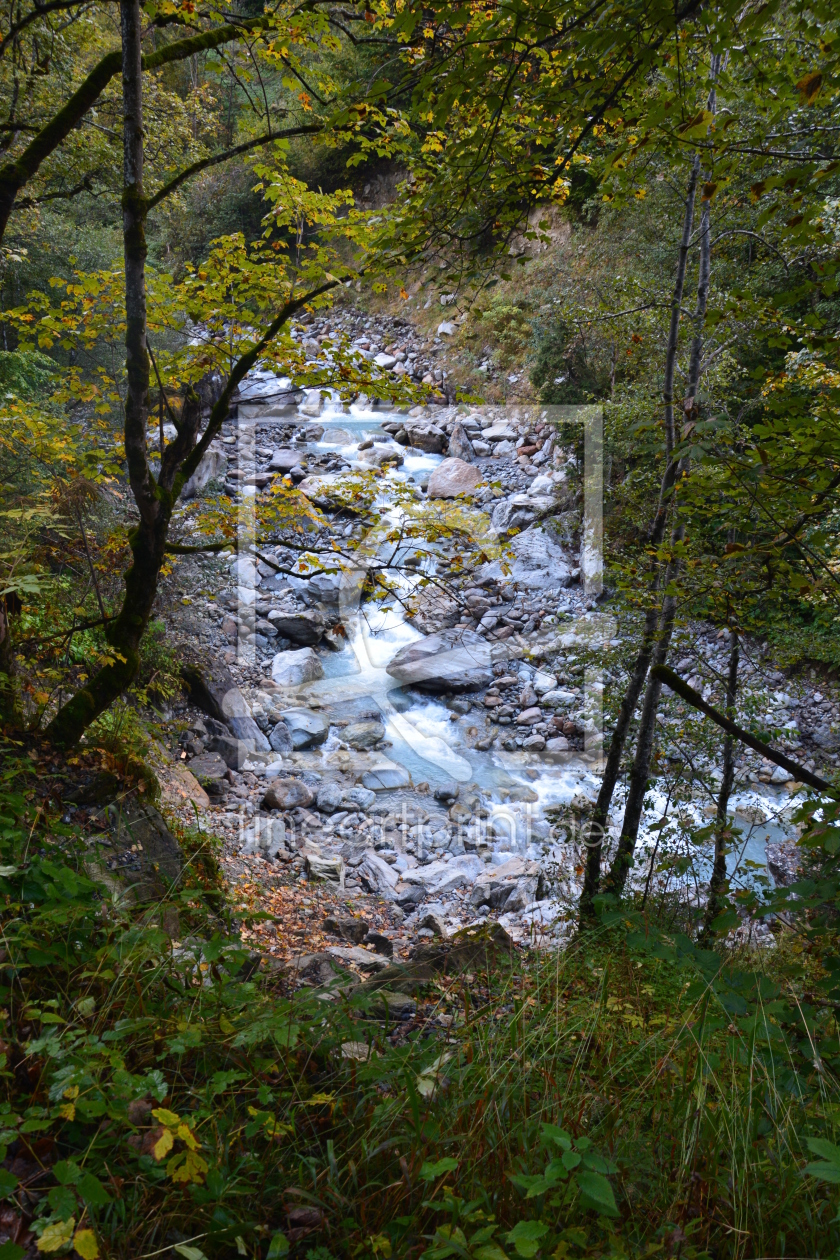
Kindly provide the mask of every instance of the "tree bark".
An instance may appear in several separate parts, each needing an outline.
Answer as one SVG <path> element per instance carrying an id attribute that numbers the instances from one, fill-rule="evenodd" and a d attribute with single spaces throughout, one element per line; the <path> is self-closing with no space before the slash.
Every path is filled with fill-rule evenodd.
<path id="1" fill-rule="evenodd" d="M 700 945 L 708 945 L 715 935 L 712 924 L 720 912 L 727 881 L 727 843 L 730 837 L 728 826 L 728 808 L 735 777 L 734 734 L 727 732 L 724 738 L 722 764 L 722 777 L 716 805 L 715 852 L 708 899 L 699 936 Z M 730 632 L 730 650 L 725 701 L 725 713 L 730 720 L 734 720 L 739 668 L 740 645 L 738 629 L 733 628 Z"/>

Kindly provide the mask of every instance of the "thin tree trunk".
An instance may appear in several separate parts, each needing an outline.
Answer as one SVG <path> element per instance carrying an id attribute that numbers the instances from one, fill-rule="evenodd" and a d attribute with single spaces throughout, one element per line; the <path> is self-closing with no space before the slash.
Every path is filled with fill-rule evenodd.
<path id="1" fill-rule="evenodd" d="M 656 675 L 648 677 L 638 730 L 635 755 L 629 778 L 629 787 L 620 837 L 613 863 L 605 884 L 605 891 L 618 896 L 623 892 L 632 863 L 647 790 L 655 740 L 656 720 L 662 684 Z M 686 396 L 684 407 L 687 424 L 681 436 L 685 437 L 696 413 L 696 396 L 699 388 L 711 266 L 710 202 L 705 198 L 702 203 L 699 248 L 698 280 Z M 669 563 L 666 580 L 666 591 L 653 663 L 659 667 L 667 663 L 677 612 L 677 597 L 674 587 L 680 568 L 678 554 L 685 537 L 684 524 L 677 523 L 672 532 L 672 559 Z M 678 337 L 679 311 L 673 306 L 665 391 L 666 405 L 666 441 L 670 432 L 673 452 L 677 444 L 673 402 L 676 349 L 672 336 Z M 690 465 L 687 457 L 669 461 L 674 469 L 673 486 L 688 473 Z M 695 194 L 699 171 L 699 153 L 695 156 L 692 171 Z M 719 72 L 720 56 L 714 55 L 711 64 L 711 75 L 714 80 Z M 716 104 L 715 87 L 709 93 L 709 110 L 714 113 Z M 658 517 L 664 517 L 668 502 L 660 498 Z"/>
<path id="2" fill-rule="evenodd" d="M 587 825 L 585 838 L 586 854 L 584 881 L 580 903 L 580 925 L 594 917 L 594 899 L 600 887 L 603 840 L 612 799 L 619 776 L 622 760 L 634 713 L 647 677 L 654 649 L 660 610 L 657 599 L 661 577 L 661 565 L 657 561 L 650 591 L 651 604 L 645 618 L 641 645 L 634 664 L 611 738 L 597 800 Z M 700 157 L 693 162 L 686 194 L 683 222 L 671 308 L 671 316 L 666 354 L 663 394 L 666 466 L 661 483 L 658 507 L 648 535 L 649 546 L 659 547 L 663 541 L 672 489 L 676 478 L 678 462 L 672 458 L 676 443 L 673 405 L 675 369 L 679 340 L 679 329 L 688 256 L 693 228 Z"/>
<path id="3" fill-rule="evenodd" d="M 728 808 L 735 777 L 734 736 L 727 731 L 724 739 L 722 765 L 722 777 L 716 805 L 715 853 L 707 903 L 698 940 L 703 945 L 708 945 L 715 935 L 712 924 L 720 912 L 727 879 L 727 843 L 730 837 L 728 826 Z M 733 628 L 730 633 L 730 653 L 726 688 L 725 715 L 734 721 L 739 667 L 740 645 L 738 629 Z"/>

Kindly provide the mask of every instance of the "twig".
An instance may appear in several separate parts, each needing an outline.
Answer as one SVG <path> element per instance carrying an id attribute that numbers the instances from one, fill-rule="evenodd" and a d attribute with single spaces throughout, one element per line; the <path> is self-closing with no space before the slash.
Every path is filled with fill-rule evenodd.
<path id="1" fill-rule="evenodd" d="M 103 622 L 107 620 L 107 616 L 105 610 L 97 578 L 93 564 L 80 511 L 77 509 L 76 515 L 82 535 L 83 543 L 99 607 Z"/>

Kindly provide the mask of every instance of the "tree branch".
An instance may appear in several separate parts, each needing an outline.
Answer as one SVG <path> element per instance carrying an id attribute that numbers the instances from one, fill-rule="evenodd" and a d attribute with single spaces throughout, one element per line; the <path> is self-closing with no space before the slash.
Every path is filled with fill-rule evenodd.
<path id="1" fill-rule="evenodd" d="M 703 713 L 727 733 L 789 772 L 799 781 L 839 799 L 840 790 L 828 782 L 754 736 L 705 701 L 701 695 L 686 683 L 671 669 L 664 665 L 655 665 L 650 672 L 689 704 Z"/>
<path id="2" fill-rule="evenodd" d="M 269 133 L 242 143 L 218 154 L 197 161 L 174 177 L 147 201 L 147 209 L 151 210 L 179 187 L 188 179 L 204 170 L 225 162 L 237 156 L 278 139 L 308 134 L 317 134 L 323 130 L 323 124 L 314 124 L 304 127 L 291 128 Z"/>

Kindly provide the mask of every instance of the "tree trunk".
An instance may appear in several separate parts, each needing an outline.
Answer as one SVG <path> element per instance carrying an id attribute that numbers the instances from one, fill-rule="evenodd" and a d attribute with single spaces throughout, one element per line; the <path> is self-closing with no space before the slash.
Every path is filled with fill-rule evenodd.
<path id="1" fill-rule="evenodd" d="M 107 662 L 59 711 L 46 730 L 56 745 L 73 746 L 87 727 L 131 684 L 140 666 L 139 644 L 152 612 L 172 507 L 172 497 L 157 485 L 147 462 L 146 438 L 149 409 L 149 359 L 146 342 L 146 205 L 143 189 L 142 21 L 139 0 L 120 0 L 123 100 L 123 191 L 122 196 L 126 318 L 126 387 L 124 442 L 129 481 L 139 513 L 139 522 L 128 536 L 133 560 L 126 574 L 123 604 L 117 617 L 106 625 L 105 635 L 111 651 Z"/>
<path id="2" fill-rule="evenodd" d="M 655 739 L 656 721 L 662 685 L 658 677 L 651 675 L 648 679 L 639 725 L 636 750 L 629 780 L 629 787 L 619 843 L 605 887 L 612 895 L 621 895 L 632 865 L 648 784 Z M 684 407 L 687 423 L 683 436 L 687 436 L 688 427 L 696 413 L 696 398 L 700 381 L 711 264 L 710 202 L 704 198 L 701 213 L 698 278 L 686 396 Z M 658 639 L 656 644 L 654 665 L 666 665 L 677 613 L 677 595 L 671 588 L 678 577 L 680 566 L 678 552 L 685 538 L 684 525 L 677 523 L 672 533 L 672 550 L 675 554 L 669 564 Z M 668 351 L 665 394 L 666 404 L 666 441 L 669 430 L 674 452 L 676 435 L 673 399 L 679 312 L 673 304 Z M 689 471 L 689 460 L 685 457 L 678 460 L 671 459 L 674 474 L 672 486 Z M 699 171 L 699 152 L 692 165 L 692 179 L 695 197 Z M 719 72 L 720 59 L 717 55 L 712 58 L 711 73 L 714 80 Z M 709 110 L 715 112 L 716 94 L 713 86 L 709 95 Z M 668 503 L 661 497 L 657 518 L 663 518 Z M 680 258 L 684 275 L 683 246 L 686 240 L 686 212 Z"/>
<path id="3" fill-rule="evenodd" d="M 727 855 L 727 844 L 730 834 L 728 827 L 728 808 L 735 777 L 734 736 L 727 731 L 724 739 L 721 782 L 716 807 L 715 842 L 715 853 L 707 903 L 699 936 L 699 944 L 708 945 L 714 937 L 713 922 L 720 912 L 727 879 L 726 859 Z M 730 653 L 726 689 L 725 714 L 734 721 L 738 679 L 740 648 L 738 629 L 733 628 L 730 633 Z"/>
<path id="4" fill-rule="evenodd" d="M 634 713 L 645 684 L 654 649 L 659 613 L 657 598 L 661 577 L 661 566 L 655 561 L 655 570 L 650 592 L 651 604 L 645 619 L 641 646 L 637 655 L 611 738 L 598 797 L 586 829 L 585 839 L 586 853 L 584 880 L 580 903 L 580 925 L 593 918 L 594 900 L 600 886 L 603 840 L 612 799 L 619 776 L 622 760 Z M 675 368 L 679 341 L 679 329 L 688 257 L 693 229 L 699 162 L 697 157 L 692 165 L 684 206 L 684 213 L 671 308 L 671 316 L 666 354 L 663 392 L 666 466 L 661 483 L 658 507 L 648 537 L 649 546 L 658 548 L 663 541 L 672 489 L 676 478 L 678 463 L 673 457 L 676 442 L 673 404 Z"/>

